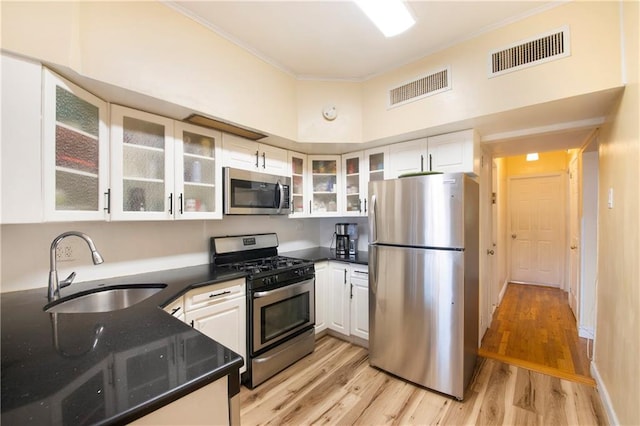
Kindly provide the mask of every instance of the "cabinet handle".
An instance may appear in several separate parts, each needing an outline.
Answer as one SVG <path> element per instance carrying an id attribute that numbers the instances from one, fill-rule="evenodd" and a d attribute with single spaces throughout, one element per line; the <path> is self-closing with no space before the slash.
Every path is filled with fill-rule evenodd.
<path id="1" fill-rule="evenodd" d="M 367 214 L 367 200 L 365 197 L 364 202 L 364 213 Z"/>
<path id="2" fill-rule="evenodd" d="M 171 313 L 172 316 L 174 316 L 181 308 L 182 307 L 178 307 L 174 309 L 173 309 Z"/>
<path id="3" fill-rule="evenodd" d="M 353 285 L 351 282 L 350 287 L 350 299 L 353 299 Z"/>
<path id="4" fill-rule="evenodd" d="M 358 208 L 359 206 L 359 213 L 362 213 L 362 201 L 361 199 L 357 200 L 359 201 Z"/>
<path id="5" fill-rule="evenodd" d="M 169 214 L 172 215 L 173 215 L 173 193 L 170 193 L 169 198 Z"/>
<path id="6" fill-rule="evenodd" d="M 231 293 L 231 291 L 223 291 L 223 292 L 215 294 L 211 294 L 210 293 L 209 298 L 212 298 L 225 295 Z"/>
<path id="7" fill-rule="evenodd" d="M 425 171 L 424 170 L 424 157 L 421 153 L 420 159 L 421 157 L 420 163 L 421 161 L 421 172 Z"/>
<path id="8" fill-rule="evenodd" d="M 312 206 L 312 202 L 310 199 L 309 204 L 309 214 L 313 213 L 312 212 L 312 208 L 311 210 Z"/>
<path id="9" fill-rule="evenodd" d="M 263 163 L 263 169 L 266 169 L 266 153 L 264 152 L 262 153 Z"/>
<path id="10" fill-rule="evenodd" d="M 258 168 L 259 166 L 259 150 L 257 150 L 255 156 L 256 154 L 256 160 L 255 167 Z"/>
<path id="11" fill-rule="evenodd" d="M 179 198 L 179 211 L 182 216 L 183 212 L 183 193 L 180 193 Z"/>
<path id="12" fill-rule="evenodd" d="M 191 320 L 190 325 L 193 329 L 194 326 L 194 320 Z"/>
<path id="13" fill-rule="evenodd" d="M 353 271 L 355 275 L 356 274 L 368 275 L 368 272 L 355 270 Z"/>
<path id="14" fill-rule="evenodd" d="M 347 282 L 347 270 L 345 267 L 344 272 L 344 284 L 348 283 Z"/>
<path id="15" fill-rule="evenodd" d="M 111 192 L 110 188 L 109 187 L 106 192 L 104 194 L 106 198 L 104 210 L 109 214 L 110 212 Z"/>
<path id="16" fill-rule="evenodd" d="M 432 168 L 432 154 L 429 154 L 429 171 L 433 171 Z"/>

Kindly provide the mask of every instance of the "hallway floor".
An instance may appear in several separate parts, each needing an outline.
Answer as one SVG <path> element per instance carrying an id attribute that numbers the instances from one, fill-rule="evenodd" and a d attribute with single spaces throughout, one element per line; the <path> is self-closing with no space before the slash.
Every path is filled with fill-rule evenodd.
<path id="1" fill-rule="evenodd" d="M 590 361 L 587 356 L 588 340 L 579 337 L 574 316 L 568 304 L 566 293 L 560 289 L 540 286 L 509 283 L 501 304 L 494 313 L 493 320 L 483 339 L 479 352 L 480 356 L 508 363 L 564 379 L 595 386 L 595 382 L 590 374 Z"/>

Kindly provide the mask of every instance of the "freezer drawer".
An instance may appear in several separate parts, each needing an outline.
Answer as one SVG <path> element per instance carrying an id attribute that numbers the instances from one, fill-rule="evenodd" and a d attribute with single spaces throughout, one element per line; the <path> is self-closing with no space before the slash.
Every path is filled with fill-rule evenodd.
<path id="1" fill-rule="evenodd" d="M 477 330 L 467 330 L 467 341 L 471 331 L 476 335 L 475 346 L 473 340 L 465 345 L 465 310 L 464 251 L 438 250 L 372 245 L 369 249 L 369 306 L 370 324 L 369 357 L 371 365 L 421 385 L 462 399 L 464 390 L 475 364 L 475 352 L 477 348 Z"/>

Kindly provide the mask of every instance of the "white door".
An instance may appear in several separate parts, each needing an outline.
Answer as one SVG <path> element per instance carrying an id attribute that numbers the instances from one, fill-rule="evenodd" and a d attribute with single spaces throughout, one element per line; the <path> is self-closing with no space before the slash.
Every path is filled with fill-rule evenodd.
<path id="1" fill-rule="evenodd" d="M 579 306 L 578 302 L 579 298 L 579 275 L 580 253 L 579 249 L 580 244 L 579 201 L 579 179 L 578 156 L 571 161 L 569 168 L 569 242 L 570 246 L 569 257 L 569 287 L 568 292 L 569 304 L 577 320 L 579 317 Z"/>
<path id="2" fill-rule="evenodd" d="M 562 275 L 564 254 L 563 249 L 564 234 L 565 230 L 563 180 L 561 175 L 518 178 L 510 179 L 509 197 L 510 201 L 510 222 L 512 247 L 511 266 L 511 281 L 544 285 L 556 287 L 562 287 Z"/>
<path id="3" fill-rule="evenodd" d="M 351 312 L 350 317 L 351 327 L 351 335 L 359 337 L 368 341 L 369 334 L 368 277 L 368 272 L 366 268 L 352 267 L 350 280 L 351 292 L 350 296 Z"/>

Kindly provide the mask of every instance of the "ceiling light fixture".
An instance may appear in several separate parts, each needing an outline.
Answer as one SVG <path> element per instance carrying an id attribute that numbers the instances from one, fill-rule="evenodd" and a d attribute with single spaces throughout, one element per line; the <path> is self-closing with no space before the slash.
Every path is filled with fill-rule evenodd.
<path id="1" fill-rule="evenodd" d="M 387 38 L 397 35 L 407 30 L 415 24 L 415 20 L 409 11 L 403 0 L 354 0 L 359 7 Z"/>
<path id="2" fill-rule="evenodd" d="M 526 161 L 535 161 L 539 160 L 539 156 L 537 152 L 533 153 L 528 153 L 526 156 Z"/>

